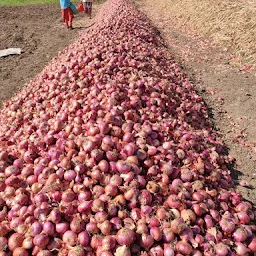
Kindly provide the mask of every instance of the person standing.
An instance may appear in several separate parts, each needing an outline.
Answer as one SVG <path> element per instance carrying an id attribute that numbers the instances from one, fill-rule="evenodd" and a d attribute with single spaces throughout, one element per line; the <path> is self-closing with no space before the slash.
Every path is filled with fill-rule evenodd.
<path id="1" fill-rule="evenodd" d="M 66 23 L 68 29 L 73 29 L 72 24 L 72 20 L 73 22 L 74 15 L 72 11 L 70 6 L 71 2 L 70 0 L 60 0 L 60 4 L 62 12 L 62 19 L 64 23 Z"/>
<path id="2" fill-rule="evenodd" d="M 84 8 L 85 12 L 89 17 L 91 20 L 92 8 L 92 0 L 82 0 L 84 5 Z"/>

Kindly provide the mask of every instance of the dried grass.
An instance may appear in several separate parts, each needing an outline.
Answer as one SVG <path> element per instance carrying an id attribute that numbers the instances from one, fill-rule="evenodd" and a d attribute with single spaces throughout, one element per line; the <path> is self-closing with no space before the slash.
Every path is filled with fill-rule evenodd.
<path id="1" fill-rule="evenodd" d="M 201 35 L 206 36 L 211 39 L 216 43 L 232 49 L 235 56 L 233 61 L 235 61 L 239 64 L 246 64 L 256 65 L 256 1 L 234 0 L 171 0 L 143 0 L 143 4 L 148 5 L 155 9 L 155 11 L 166 17 L 170 17 L 169 21 L 181 28 L 184 27 L 189 28 L 190 31 L 198 31 Z"/>

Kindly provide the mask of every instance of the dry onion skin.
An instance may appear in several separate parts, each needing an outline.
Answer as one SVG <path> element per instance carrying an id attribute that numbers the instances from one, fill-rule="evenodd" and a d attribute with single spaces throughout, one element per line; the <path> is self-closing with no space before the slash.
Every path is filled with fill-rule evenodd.
<path id="1" fill-rule="evenodd" d="M 103 6 L 97 17 L 96 23 L 47 65 L 43 71 L 11 100 L 5 102 L 0 112 L 0 255 L 49 255 L 86 256 L 139 255 L 143 256 L 202 255 L 251 255 L 256 252 L 255 219 L 252 205 L 244 200 L 233 188 L 233 184 L 227 165 L 232 160 L 223 153 L 224 146 L 211 126 L 208 119 L 206 106 L 178 65 L 174 62 L 158 32 L 144 15 L 137 11 L 129 0 L 109 0 Z"/>

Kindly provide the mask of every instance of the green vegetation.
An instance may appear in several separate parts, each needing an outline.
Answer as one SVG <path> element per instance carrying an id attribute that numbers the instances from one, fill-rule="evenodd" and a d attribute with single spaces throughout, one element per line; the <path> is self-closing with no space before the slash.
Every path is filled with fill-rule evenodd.
<path id="1" fill-rule="evenodd" d="M 19 6 L 23 5 L 40 4 L 59 4 L 59 0 L 0 0 L 0 6 Z M 94 3 L 98 3 L 99 4 L 105 2 L 105 0 L 95 0 Z M 75 3 L 79 3 L 81 1 L 77 0 L 74 0 L 71 2 Z"/>
<path id="2" fill-rule="evenodd" d="M 17 6 L 21 5 L 36 4 L 59 4 L 59 1 L 57 0 L 1 0 L 0 2 L 0 6 Z"/>

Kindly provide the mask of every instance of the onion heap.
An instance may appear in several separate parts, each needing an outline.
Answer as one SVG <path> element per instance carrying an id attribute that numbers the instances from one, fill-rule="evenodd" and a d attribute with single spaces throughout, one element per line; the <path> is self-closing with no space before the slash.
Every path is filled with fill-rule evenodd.
<path id="1" fill-rule="evenodd" d="M 244 200 L 234 189 L 228 166 L 232 159 L 223 153 L 225 148 L 208 120 L 207 109 L 201 97 L 197 95 L 192 85 L 169 53 L 158 32 L 144 15 L 136 10 L 135 6 L 128 0 L 109 0 L 103 6 L 94 25 L 75 42 L 62 51 L 26 87 L 4 104 L 0 112 L 0 256 L 12 255 L 17 256 L 35 255 L 40 256 L 62 255 L 75 256 L 128 256 L 135 255 L 148 256 L 196 255 L 216 256 L 252 255 L 256 252 L 255 217 L 252 205 Z"/>

